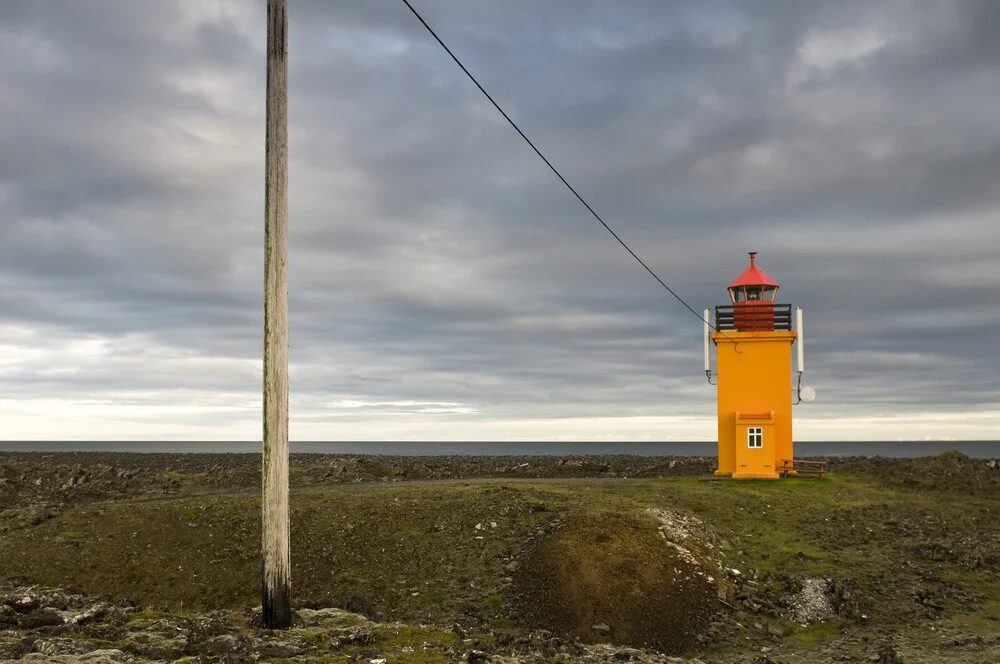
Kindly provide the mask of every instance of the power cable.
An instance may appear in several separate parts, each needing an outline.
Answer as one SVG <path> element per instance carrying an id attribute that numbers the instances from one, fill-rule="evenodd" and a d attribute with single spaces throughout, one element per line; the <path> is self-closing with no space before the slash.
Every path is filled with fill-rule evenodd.
<path id="1" fill-rule="evenodd" d="M 556 176 L 591 214 L 646 271 L 682 305 L 702 322 L 706 322 L 703 317 L 661 279 L 625 242 L 603 219 L 544 155 L 486 90 L 424 19 L 408 0 L 401 0 L 405 5 L 483 94 L 521 137 Z M 715 331 L 720 332 L 710 321 L 708 326 Z"/>

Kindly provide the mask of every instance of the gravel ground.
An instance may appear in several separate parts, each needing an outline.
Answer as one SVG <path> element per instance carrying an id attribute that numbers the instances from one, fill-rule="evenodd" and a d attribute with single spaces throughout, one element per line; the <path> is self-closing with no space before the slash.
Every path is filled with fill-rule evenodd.
<path id="1" fill-rule="evenodd" d="M 250 491 L 260 488 L 261 457 L 257 454 L 180 454 L 81 452 L 38 453 L 26 452 L 0 452 L 0 509 L 43 504 L 77 504 L 134 497 L 176 495 L 186 490 L 205 490 Z M 652 457 L 632 455 L 572 456 L 428 456 L 422 457 L 304 454 L 291 454 L 290 459 L 290 483 L 293 489 L 329 484 L 484 478 L 600 478 L 657 477 L 705 474 L 715 467 L 715 457 Z"/>
<path id="2" fill-rule="evenodd" d="M 220 607 L 243 595 L 223 592 L 235 574 L 237 591 L 253 573 L 253 549 L 260 532 L 252 503 L 260 487 L 260 456 L 241 454 L 0 453 L 0 554 L 7 562 L 0 574 L 0 662 L 280 661 L 391 662 L 675 662 L 727 664 L 791 664 L 843 662 L 993 664 L 1000 662 L 1000 470 L 996 460 L 973 460 L 955 452 L 922 459 L 829 458 L 830 483 L 797 480 L 785 483 L 696 482 L 714 469 L 715 458 L 626 456 L 424 457 L 294 454 L 290 463 L 301 549 L 317 559 L 296 576 L 303 591 L 329 577 L 328 566 L 355 571 L 337 582 L 365 592 L 299 606 L 295 630 L 275 635 L 259 629 L 252 611 L 191 609 L 124 601 L 122 574 L 131 574 L 152 593 L 170 593 L 195 567 L 201 576 L 190 592 L 215 587 Z M 176 557 L 171 542 L 187 541 L 194 558 L 151 582 L 135 561 Z M 648 610 L 669 621 L 690 617 L 685 641 L 655 638 L 666 623 L 648 622 Z M 637 638 L 675 648 L 679 658 L 628 644 Z M 85 593 L 66 589 L 96 578 L 119 584 L 108 596 L 99 582 Z M 667 558 L 642 533 L 656 528 L 670 546 Z M 719 605 L 677 606 L 691 597 L 714 598 L 717 589 Z M 645 579 L 642 598 L 626 583 L 630 577 Z M 687 586 L 657 583 L 679 573 Z"/>

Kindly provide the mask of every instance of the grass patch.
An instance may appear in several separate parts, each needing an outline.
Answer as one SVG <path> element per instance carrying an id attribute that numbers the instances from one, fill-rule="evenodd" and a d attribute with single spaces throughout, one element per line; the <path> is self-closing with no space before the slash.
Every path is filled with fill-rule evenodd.
<path id="1" fill-rule="evenodd" d="M 208 474 L 205 472 L 188 472 L 172 470 L 165 472 L 166 477 L 170 479 L 174 479 L 183 481 L 203 478 Z"/>
<path id="2" fill-rule="evenodd" d="M 189 616 L 182 615 L 177 613 L 149 610 L 142 611 L 126 614 L 126 618 L 127 622 L 167 620 L 190 620 Z"/>
<path id="3" fill-rule="evenodd" d="M 792 643 L 800 647 L 807 649 L 812 648 L 821 643 L 839 636 L 841 632 L 838 621 L 830 621 L 817 623 L 798 629 L 787 639 Z"/>
<path id="4" fill-rule="evenodd" d="M 329 650 L 330 644 L 328 636 L 325 630 L 320 630 L 316 631 L 309 631 L 305 632 L 303 639 L 306 646 L 319 650 Z"/>
<path id="5" fill-rule="evenodd" d="M 421 648 L 426 644 L 431 644 L 435 646 L 445 647 L 456 644 L 458 637 L 455 633 L 438 627 L 428 626 L 403 625 L 399 624 L 382 626 L 376 629 L 376 642 L 382 645 L 398 648 L 410 647 L 415 648 Z"/>
<path id="6" fill-rule="evenodd" d="M 458 638 L 456 634 L 437 627 L 412 625 L 395 624 L 379 626 L 376 630 L 375 643 L 370 646 L 347 646 L 330 661 L 345 661 L 336 657 L 344 658 L 348 661 L 370 658 L 367 654 L 374 648 L 378 648 L 381 657 L 393 662 L 401 662 L 405 664 L 443 664 L 451 660 L 444 651 L 448 647 L 458 645 Z"/>
<path id="7" fill-rule="evenodd" d="M 1000 581 L 995 577 L 988 577 L 968 571 L 946 570 L 940 574 L 940 579 L 945 582 L 959 585 L 963 590 L 973 593 L 981 599 L 975 603 L 974 610 L 959 611 L 949 622 L 958 628 L 976 633 L 986 633 L 1000 631 Z"/>

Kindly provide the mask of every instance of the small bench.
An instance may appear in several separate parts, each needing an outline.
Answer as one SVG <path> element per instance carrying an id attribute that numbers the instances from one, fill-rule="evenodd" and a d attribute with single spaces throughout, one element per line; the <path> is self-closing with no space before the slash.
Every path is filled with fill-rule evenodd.
<path id="1" fill-rule="evenodd" d="M 825 469 L 826 461 L 797 460 L 795 459 L 787 459 L 782 462 L 780 474 L 782 477 L 786 477 L 790 474 L 822 477 Z"/>

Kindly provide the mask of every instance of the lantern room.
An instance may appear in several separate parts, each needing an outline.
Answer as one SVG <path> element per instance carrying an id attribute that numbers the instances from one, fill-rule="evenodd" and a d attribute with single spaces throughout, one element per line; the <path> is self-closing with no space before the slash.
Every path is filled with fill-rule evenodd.
<path id="1" fill-rule="evenodd" d="M 736 331 L 775 331 L 775 300 L 779 285 L 756 265 L 755 261 L 757 252 L 749 252 L 750 264 L 729 286 L 728 290 L 732 304 L 731 313 L 733 326 Z"/>
<path id="2" fill-rule="evenodd" d="M 755 260 L 757 252 L 749 252 L 750 260 L 750 266 L 731 283 L 728 288 L 731 300 L 734 305 L 758 302 L 774 302 L 779 287 L 778 283 L 756 266 Z"/>

